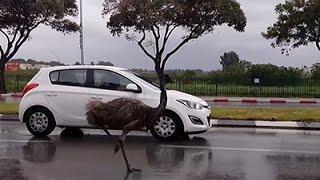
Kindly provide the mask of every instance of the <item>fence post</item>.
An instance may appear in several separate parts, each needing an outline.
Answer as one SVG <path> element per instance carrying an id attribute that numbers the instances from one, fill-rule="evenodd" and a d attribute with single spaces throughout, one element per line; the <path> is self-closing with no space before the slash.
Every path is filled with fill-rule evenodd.
<path id="1" fill-rule="evenodd" d="M 15 90 L 16 94 L 18 92 L 19 84 L 19 75 L 16 75 L 16 92 Z"/>
<path id="2" fill-rule="evenodd" d="M 218 96 L 218 84 L 216 82 L 215 87 L 215 96 Z"/>

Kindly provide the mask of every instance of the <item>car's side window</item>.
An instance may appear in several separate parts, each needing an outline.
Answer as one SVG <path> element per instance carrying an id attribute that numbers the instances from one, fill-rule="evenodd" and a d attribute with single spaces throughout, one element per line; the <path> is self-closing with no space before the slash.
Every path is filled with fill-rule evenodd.
<path id="1" fill-rule="evenodd" d="M 128 84 L 134 83 L 128 79 L 124 77 L 123 76 L 113 72 L 105 70 L 94 70 L 94 81 L 93 86 L 96 88 L 106 89 L 110 90 L 114 90 L 125 91 Z"/>
<path id="2" fill-rule="evenodd" d="M 85 69 L 73 69 L 71 70 L 65 70 L 57 71 L 50 73 L 50 79 L 53 84 L 65 85 L 72 86 L 85 86 L 86 82 L 87 74 L 87 70 Z"/>

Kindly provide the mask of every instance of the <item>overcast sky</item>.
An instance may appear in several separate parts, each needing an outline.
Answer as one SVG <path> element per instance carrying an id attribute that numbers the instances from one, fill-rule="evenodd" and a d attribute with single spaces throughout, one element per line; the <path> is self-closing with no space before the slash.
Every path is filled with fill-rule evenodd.
<path id="1" fill-rule="evenodd" d="M 290 56 L 281 55 L 280 49 L 271 48 L 270 42 L 261 37 L 261 32 L 266 30 L 267 26 L 273 24 L 276 19 L 274 8 L 276 4 L 284 1 L 274 0 L 238 0 L 246 14 L 248 22 L 245 33 L 236 32 L 232 29 L 227 27 L 218 28 L 213 34 L 209 34 L 189 43 L 183 48 L 168 62 L 167 69 L 173 69 L 177 68 L 184 69 L 201 69 L 205 70 L 220 69 L 219 58 L 224 52 L 233 50 L 238 53 L 241 59 L 245 59 L 254 63 L 270 63 L 278 65 L 293 66 L 301 67 L 305 65 L 309 66 L 314 63 L 320 61 L 320 53 L 313 44 L 308 47 L 302 47 L 291 52 Z M 153 68 L 152 63 L 142 52 L 139 48 L 136 43 L 127 41 L 126 39 L 112 36 L 106 28 L 106 21 L 101 17 L 102 4 L 102 0 L 83 0 L 84 13 L 85 57 L 87 63 L 92 61 L 96 62 L 100 60 L 109 61 L 120 67 L 131 68 L 145 68 L 149 69 Z M 79 34 L 67 35 L 63 35 L 49 28 L 42 26 L 32 33 L 32 39 L 23 46 L 14 58 L 34 59 L 39 60 L 54 60 L 58 59 L 67 64 L 72 64 L 77 61 L 80 61 L 79 38 Z"/>

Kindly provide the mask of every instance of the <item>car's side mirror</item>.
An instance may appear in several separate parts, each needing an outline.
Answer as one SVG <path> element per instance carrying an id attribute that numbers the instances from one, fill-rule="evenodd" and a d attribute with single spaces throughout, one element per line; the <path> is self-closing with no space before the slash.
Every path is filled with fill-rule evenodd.
<path id="1" fill-rule="evenodd" d="M 141 90 L 136 84 L 130 83 L 132 84 L 128 84 L 126 87 L 126 90 L 129 91 L 135 92 L 136 93 L 140 93 L 141 91 Z"/>

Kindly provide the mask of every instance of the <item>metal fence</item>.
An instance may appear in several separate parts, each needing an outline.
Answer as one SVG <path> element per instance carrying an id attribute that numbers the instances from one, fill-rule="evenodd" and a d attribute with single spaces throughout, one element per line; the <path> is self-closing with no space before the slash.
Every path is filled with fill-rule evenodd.
<path id="1" fill-rule="evenodd" d="M 220 82 L 215 82 L 211 79 L 173 79 L 173 82 L 167 84 L 167 88 L 180 91 L 199 96 L 243 96 L 270 97 L 320 97 L 320 81 L 311 79 L 299 79 L 295 81 L 290 82 L 286 81 L 277 81 L 270 84 L 262 83 L 254 84 L 252 79 L 247 79 L 243 80 L 239 79 L 232 82 L 228 82 L 224 83 Z M 9 92 L 21 92 L 26 84 L 33 76 L 11 75 L 7 75 L 6 80 L 7 88 Z"/>
<path id="2" fill-rule="evenodd" d="M 7 75 L 5 76 L 7 91 L 10 92 L 22 92 L 24 88 L 25 85 L 31 80 L 33 76 L 17 75 Z"/>
<path id="3" fill-rule="evenodd" d="M 240 78 L 229 82 L 217 82 L 211 79 L 174 79 L 173 82 L 167 85 L 168 88 L 180 91 L 199 96 L 237 96 L 260 97 L 316 97 L 314 98 L 320 97 L 320 81 L 308 78 L 297 79 L 293 81 L 288 81 L 279 79 L 267 83 L 267 82 L 260 81 L 259 83 L 255 84 L 253 79 L 244 79 Z"/>

